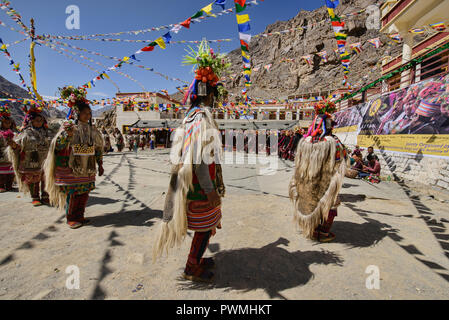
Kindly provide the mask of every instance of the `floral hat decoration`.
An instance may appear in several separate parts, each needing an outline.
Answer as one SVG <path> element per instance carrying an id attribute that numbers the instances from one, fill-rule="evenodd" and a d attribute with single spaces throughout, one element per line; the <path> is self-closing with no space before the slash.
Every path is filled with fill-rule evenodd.
<path id="1" fill-rule="evenodd" d="M 48 129 L 48 125 L 46 120 L 43 114 L 42 115 L 43 107 L 37 104 L 31 104 L 29 105 L 24 105 L 22 109 L 26 114 L 22 125 L 22 130 L 30 126 L 32 122 L 35 118 L 39 116 L 43 118 L 44 122 L 44 128 Z"/>
<path id="2" fill-rule="evenodd" d="M 334 102 L 328 101 L 325 100 L 316 104 L 314 107 L 315 111 L 315 118 L 312 125 L 309 128 L 309 130 L 306 137 L 312 136 L 310 137 L 321 139 L 330 131 L 333 123 L 332 114 L 336 112 L 337 108 Z"/>
<path id="3" fill-rule="evenodd" d="M 9 118 L 11 116 L 11 112 L 9 106 L 7 105 L 0 105 L 0 119 L 7 118 Z"/>
<path id="4" fill-rule="evenodd" d="M 67 114 L 67 119 L 73 119 L 74 114 L 73 112 L 74 110 L 77 114 L 79 111 L 76 105 L 77 103 L 82 102 L 89 104 L 89 102 L 86 98 L 87 94 L 87 91 L 83 88 L 76 88 L 72 86 L 66 86 L 68 87 L 59 88 L 59 93 L 62 99 L 66 101 L 69 108 L 70 109 L 68 115 Z"/>
<path id="5" fill-rule="evenodd" d="M 186 52 L 188 53 L 184 58 L 183 65 L 193 65 L 193 69 L 195 70 L 195 78 L 194 80 L 188 89 L 184 97 L 183 104 L 185 104 L 188 98 L 192 100 L 196 99 L 199 96 L 207 96 L 207 84 L 211 87 L 217 87 L 219 80 L 231 65 L 224 54 L 216 54 L 210 47 L 207 40 L 203 40 L 196 50 L 189 46 Z M 222 89 L 221 93 L 225 93 Z M 198 93 L 196 89 L 198 86 Z"/>

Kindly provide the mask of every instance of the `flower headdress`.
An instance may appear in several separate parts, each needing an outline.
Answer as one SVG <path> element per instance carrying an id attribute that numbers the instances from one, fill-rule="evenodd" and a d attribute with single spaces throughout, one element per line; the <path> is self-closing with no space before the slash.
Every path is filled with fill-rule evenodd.
<path id="1" fill-rule="evenodd" d="M 26 105 L 21 109 L 26 113 L 22 126 L 22 130 L 30 126 L 31 122 L 38 116 L 41 116 L 44 120 L 44 128 L 48 129 L 48 125 L 47 122 L 45 118 L 42 114 L 43 109 L 44 108 L 39 105 L 35 104 L 37 105 Z"/>
<path id="2" fill-rule="evenodd" d="M 324 114 L 330 117 L 332 117 L 332 114 L 336 112 L 337 109 L 335 103 L 328 101 L 323 101 L 325 102 L 321 102 L 317 103 L 314 107 L 316 116 L 321 114 L 324 115 Z"/>
<path id="3" fill-rule="evenodd" d="M 72 86 L 66 86 L 68 87 L 59 88 L 59 92 L 62 99 L 66 101 L 67 101 L 67 105 L 70 109 L 68 115 L 67 114 L 67 119 L 72 119 L 73 117 L 73 111 L 78 112 L 76 105 L 77 103 L 82 102 L 89 104 L 89 102 L 86 98 L 87 93 L 85 89 L 83 88 L 76 88 Z"/>
<path id="4" fill-rule="evenodd" d="M 335 103 L 328 101 L 324 101 L 316 104 L 314 108 L 316 115 L 313 124 L 309 128 L 309 130 L 306 136 L 307 137 L 311 136 L 315 142 L 321 139 L 329 133 L 332 127 L 333 120 L 332 119 L 332 115 L 337 109 Z"/>
<path id="5" fill-rule="evenodd" d="M 6 131 L 7 132 L 4 131 L 1 133 L 5 139 L 7 139 L 11 138 L 11 133 L 13 138 L 14 134 L 13 131 L 16 131 L 17 129 L 14 119 L 11 118 L 11 113 L 10 109 L 8 105 L 0 105 L 0 128 L 2 127 L 2 123 L 1 122 L 6 119 L 10 119 L 12 122 L 11 129 Z"/>
<path id="6" fill-rule="evenodd" d="M 196 75 L 194 80 L 187 91 L 184 97 L 183 103 L 184 105 L 189 97 L 193 100 L 197 98 L 197 96 L 207 96 L 207 86 L 212 87 L 217 87 L 218 81 L 224 73 L 231 65 L 227 60 L 223 54 L 215 54 L 206 40 L 203 40 L 196 50 L 189 46 L 189 50 L 186 50 L 188 54 L 184 57 L 183 64 L 186 65 L 193 65 L 195 70 Z M 198 86 L 198 93 L 196 89 Z"/>
<path id="7" fill-rule="evenodd" d="M 5 105 L 0 105 L 0 118 L 7 118 L 11 116 L 11 112 L 9 108 L 9 106 Z"/>

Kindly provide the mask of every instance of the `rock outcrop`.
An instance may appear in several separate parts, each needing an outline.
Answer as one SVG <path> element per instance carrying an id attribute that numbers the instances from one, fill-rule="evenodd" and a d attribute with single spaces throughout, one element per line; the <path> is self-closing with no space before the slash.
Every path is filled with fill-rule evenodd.
<path id="1" fill-rule="evenodd" d="M 290 95 L 312 92 L 332 90 L 342 88 L 343 69 L 339 60 L 334 51 L 337 47 L 335 36 L 329 21 L 321 22 L 329 18 L 327 10 L 325 6 L 313 11 L 301 11 L 292 19 L 288 21 L 280 21 L 268 26 L 263 33 L 270 33 L 304 26 L 308 28 L 281 35 L 261 36 L 253 38 L 250 47 L 253 69 L 252 80 L 253 84 L 249 91 L 249 96 L 253 98 L 285 98 Z M 362 79 L 364 85 L 380 77 L 380 68 L 375 72 L 366 72 L 374 68 L 382 57 L 399 55 L 402 49 L 402 45 L 386 45 L 376 49 L 365 40 L 379 37 L 384 44 L 388 42 L 388 37 L 377 30 L 368 30 L 366 26 L 367 14 L 344 18 L 348 36 L 347 45 L 358 42 L 363 42 L 363 52 L 351 58 L 351 72 L 348 80 L 354 85 Z M 228 79 L 226 85 L 230 92 L 239 97 L 245 81 L 242 74 L 241 50 L 237 49 L 227 54 L 232 62 L 231 74 L 238 74 L 233 80 Z M 383 1 L 361 0 L 340 0 L 341 4 L 337 10 L 339 15 L 356 12 L 374 4 L 380 5 Z M 313 65 L 307 64 L 301 57 L 309 54 L 313 55 Z M 329 62 L 324 63 L 317 53 L 326 50 Z M 280 62 L 284 59 L 294 59 L 294 62 Z M 268 72 L 263 66 L 272 64 Z"/>
<path id="2" fill-rule="evenodd" d="M 20 98 L 31 99 L 31 98 L 27 91 L 20 87 L 0 76 L 0 98 L 7 98 L 16 99 Z M 8 103 L 9 107 L 10 106 L 13 119 L 17 125 L 21 124 L 25 115 L 23 109 L 22 111 L 23 105 L 20 103 Z M 49 120 L 65 118 L 67 113 L 54 108 L 49 109 L 45 109 L 43 112 L 46 118 Z"/>

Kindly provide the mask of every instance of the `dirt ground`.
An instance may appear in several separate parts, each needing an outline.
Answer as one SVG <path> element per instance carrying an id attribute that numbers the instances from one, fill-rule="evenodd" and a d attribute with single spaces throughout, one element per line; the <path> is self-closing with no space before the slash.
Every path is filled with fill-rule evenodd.
<path id="1" fill-rule="evenodd" d="M 223 229 L 212 239 L 207 255 L 215 257 L 217 265 L 214 285 L 197 285 L 180 279 L 189 250 L 191 234 L 180 248 L 174 249 L 154 265 L 151 260 L 153 243 L 160 220 L 169 177 L 168 151 L 158 150 L 153 152 L 110 154 L 105 157 L 105 176 L 97 179 L 97 188 L 91 195 L 86 216 L 92 219 L 92 224 L 77 230 L 70 230 L 65 223 L 64 213 L 48 207 L 33 208 L 28 197 L 18 193 L 0 194 L 0 299 L 223 299 L 294 299 L 447 299 L 449 290 L 449 208 L 447 198 L 433 198 L 424 190 L 403 183 L 389 182 L 373 185 L 361 180 L 346 180 L 341 194 L 342 202 L 333 230 L 338 237 L 333 243 L 319 244 L 303 238 L 292 222 L 292 206 L 287 196 L 287 186 L 293 171 L 291 162 L 280 162 L 275 175 L 263 175 L 259 164 L 225 165 L 224 172 L 227 194 L 223 206 Z M 66 288 L 68 266 L 76 266 L 80 272 L 80 289 Z M 380 286 L 377 290 L 367 288 L 369 265 L 379 269 Z"/>

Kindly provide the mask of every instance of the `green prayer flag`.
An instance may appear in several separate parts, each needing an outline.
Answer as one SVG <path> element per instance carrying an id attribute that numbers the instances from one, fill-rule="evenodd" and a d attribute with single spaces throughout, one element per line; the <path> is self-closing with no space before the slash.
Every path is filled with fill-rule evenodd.
<path id="1" fill-rule="evenodd" d="M 203 15 L 203 11 L 201 11 L 203 10 L 199 11 L 194 15 L 190 18 L 192 19 L 195 19 L 202 16 Z"/>
<path id="2" fill-rule="evenodd" d="M 239 13 L 244 11 L 245 9 L 246 11 L 247 6 L 246 4 L 242 7 L 240 4 L 236 3 L 236 12 Z"/>

